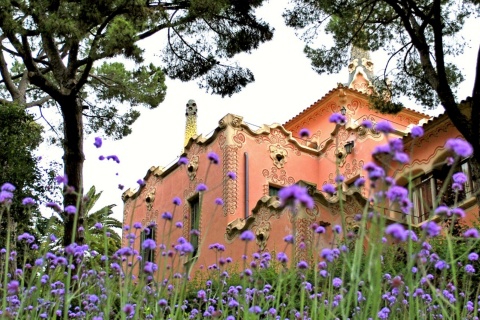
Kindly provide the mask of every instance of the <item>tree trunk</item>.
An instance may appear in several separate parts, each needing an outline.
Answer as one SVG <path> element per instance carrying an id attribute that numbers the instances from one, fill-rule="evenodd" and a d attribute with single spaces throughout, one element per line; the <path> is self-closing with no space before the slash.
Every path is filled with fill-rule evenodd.
<path id="1" fill-rule="evenodd" d="M 83 150 L 83 129 L 82 106 L 79 100 L 74 97 L 68 97 L 59 103 L 63 114 L 64 137 L 63 144 L 64 154 L 63 158 L 65 175 L 68 179 L 68 188 L 64 188 L 64 207 L 71 205 L 77 207 L 77 212 L 74 216 L 64 213 L 64 245 L 66 246 L 75 241 L 78 244 L 84 244 L 84 233 L 82 230 L 78 231 L 78 227 L 83 227 L 84 223 L 84 217 L 81 199 L 83 195 L 83 166 L 85 158 Z M 73 187 L 75 192 L 68 192 Z M 75 224 L 77 218 L 76 225 L 77 230 L 74 230 Z"/>

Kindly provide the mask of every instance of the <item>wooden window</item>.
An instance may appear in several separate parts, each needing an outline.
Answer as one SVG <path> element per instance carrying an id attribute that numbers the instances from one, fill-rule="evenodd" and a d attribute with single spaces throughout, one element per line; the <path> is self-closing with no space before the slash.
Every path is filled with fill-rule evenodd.
<path id="1" fill-rule="evenodd" d="M 193 256 L 196 256 L 198 252 L 199 240 L 200 217 L 200 204 L 199 197 L 198 195 L 193 198 L 189 200 L 190 210 L 190 242 L 194 248 Z"/>

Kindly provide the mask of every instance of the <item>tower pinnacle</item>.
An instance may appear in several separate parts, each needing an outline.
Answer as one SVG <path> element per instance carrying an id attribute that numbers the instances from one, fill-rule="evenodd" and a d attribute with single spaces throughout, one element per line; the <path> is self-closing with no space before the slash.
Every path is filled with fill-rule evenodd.
<path id="1" fill-rule="evenodd" d="M 186 146 L 191 138 L 197 134 L 197 105 L 195 101 L 191 99 L 187 102 L 186 107 L 186 120 L 185 135 L 184 146 Z"/>
<path id="2" fill-rule="evenodd" d="M 373 93 L 373 86 L 372 82 L 374 74 L 374 65 L 370 57 L 370 52 L 355 46 L 352 46 L 351 53 L 350 61 L 348 66 L 349 76 L 347 86 L 367 94 Z"/>

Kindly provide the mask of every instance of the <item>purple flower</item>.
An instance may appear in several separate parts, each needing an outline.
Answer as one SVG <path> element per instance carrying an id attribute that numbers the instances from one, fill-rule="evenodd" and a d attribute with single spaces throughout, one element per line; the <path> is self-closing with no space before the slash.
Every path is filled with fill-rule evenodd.
<path id="1" fill-rule="evenodd" d="M 473 252 L 468 255 L 468 259 L 471 261 L 477 261 L 479 259 L 479 255 L 477 253 Z"/>
<path id="2" fill-rule="evenodd" d="M 404 226 L 400 224 L 396 223 L 395 223 L 386 227 L 385 232 L 385 234 L 390 235 L 395 239 L 402 242 L 407 240 L 407 234 L 406 234 Z"/>
<path id="3" fill-rule="evenodd" d="M 332 279 L 332 283 L 333 287 L 337 288 L 341 287 L 342 283 L 343 283 L 341 279 L 337 277 Z"/>
<path id="4" fill-rule="evenodd" d="M 372 152 L 372 156 L 373 155 L 383 154 L 381 153 L 389 154 L 391 152 L 391 148 L 389 144 L 381 144 L 383 145 L 379 145 L 375 146 Z"/>
<path id="5" fill-rule="evenodd" d="M 403 152 L 396 152 L 394 155 L 393 160 L 394 160 L 402 164 L 405 164 L 409 162 L 410 160 L 409 156 L 405 153 Z"/>
<path id="6" fill-rule="evenodd" d="M 334 195 L 336 191 L 336 187 L 331 184 L 325 184 L 322 186 L 322 190 L 332 196 L 333 195 Z"/>
<path id="7" fill-rule="evenodd" d="M 308 268 L 308 264 L 307 262 L 302 260 L 303 261 L 301 261 L 297 264 L 297 268 L 300 269 L 306 269 Z"/>
<path id="8" fill-rule="evenodd" d="M 329 122 L 334 123 L 341 125 L 345 125 L 346 121 L 346 117 L 343 115 L 339 113 L 333 113 L 329 118 Z"/>
<path id="9" fill-rule="evenodd" d="M 464 232 L 464 237 L 469 238 L 479 238 L 480 236 L 478 230 L 475 228 L 470 228 Z"/>
<path id="10" fill-rule="evenodd" d="M 320 257 L 329 262 L 332 262 L 334 259 L 335 258 L 334 253 L 331 249 L 327 248 L 323 248 L 320 254 Z"/>
<path id="11" fill-rule="evenodd" d="M 219 156 L 214 152 L 209 152 L 207 156 L 210 161 L 214 164 L 219 164 Z"/>
<path id="12" fill-rule="evenodd" d="M 444 216 L 450 217 L 452 214 L 450 208 L 444 205 L 440 205 L 442 206 L 437 207 L 434 212 L 435 215 Z"/>
<path id="13" fill-rule="evenodd" d="M 13 184 L 7 182 L 3 184 L 0 189 L 2 191 L 10 192 L 14 192 L 16 188 L 15 187 Z"/>
<path id="14" fill-rule="evenodd" d="M 311 133 L 310 132 L 307 128 L 302 128 L 299 132 L 300 137 L 303 138 L 309 138 Z"/>
<path id="15" fill-rule="evenodd" d="M 101 155 L 97 158 L 101 161 L 102 161 L 106 158 L 102 155 Z"/>
<path id="16" fill-rule="evenodd" d="M 123 311 L 128 315 L 126 316 L 132 317 L 135 313 L 135 305 L 130 304 L 126 304 L 123 309 Z"/>
<path id="17" fill-rule="evenodd" d="M 142 244 L 142 248 L 146 250 L 154 250 L 156 248 L 156 244 L 154 240 L 150 239 L 146 239 Z"/>
<path id="18" fill-rule="evenodd" d="M 102 145 L 102 141 L 101 137 L 95 137 L 94 140 L 95 140 L 94 145 L 96 148 L 100 148 Z"/>
<path id="19" fill-rule="evenodd" d="M 440 234 L 442 228 L 433 221 L 429 221 L 421 226 L 421 228 L 425 231 L 428 236 L 433 237 L 434 237 Z"/>
<path id="20" fill-rule="evenodd" d="M 365 178 L 361 177 L 360 177 L 354 182 L 354 186 L 357 188 L 361 188 L 360 187 L 364 186 L 365 182 Z"/>
<path id="21" fill-rule="evenodd" d="M 446 141 L 445 147 L 449 150 L 453 151 L 456 155 L 463 157 L 468 157 L 473 153 L 473 149 L 471 145 L 467 142 L 461 139 L 455 138 L 454 139 L 450 139 Z"/>
<path id="22" fill-rule="evenodd" d="M 288 235 L 286 236 L 285 236 L 283 240 L 287 243 L 292 243 L 293 245 L 294 241 L 293 235 Z"/>
<path id="23" fill-rule="evenodd" d="M 136 222 L 133 224 L 133 228 L 137 229 L 141 229 L 142 227 L 142 223 L 140 222 Z"/>
<path id="24" fill-rule="evenodd" d="M 408 198 L 408 191 L 406 188 L 399 186 L 392 186 L 386 193 L 387 198 L 391 201 L 394 202 L 399 202 L 403 200 L 404 199 Z"/>
<path id="25" fill-rule="evenodd" d="M 372 122 L 369 120 L 363 120 L 361 124 L 363 126 L 368 129 L 371 129 L 373 126 Z"/>
<path id="26" fill-rule="evenodd" d="M 286 254 L 283 252 L 279 252 L 277 255 L 277 259 L 279 262 L 284 263 L 288 262 L 288 258 Z"/>
<path id="27" fill-rule="evenodd" d="M 180 157 L 179 161 L 178 162 L 179 165 L 187 165 L 189 162 L 188 158 L 184 157 Z"/>
<path id="28" fill-rule="evenodd" d="M 259 314 L 263 311 L 262 310 L 260 306 L 253 306 L 249 308 L 249 311 L 250 313 Z"/>
<path id="29" fill-rule="evenodd" d="M 142 179 L 138 179 L 137 182 L 138 183 L 140 187 L 142 187 L 146 184 L 144 180 Z"/>
<path id="30" fill-rule="evenodd" d="M 18 241 L 26 240 L 25 241 L 30 244 L 34 242 L 35 241 L 35 237 L 31 235 L 28 233 L 24 233 L 17 237 Z"/>
<path id="31" fill-rule="evenodd" d="M 215 204 L 222 206 L 224 203 L 223 199 L 221 198 L 216 198 L 215 200 Z"/>
<path id="32" fill-rule="evenodd" d="M 208 189 L 206 185 L 202 183 L 201 183 L 197 185 L 196 190 L 199 192 L 207 191 Z"/>
<path id="33" fill-rule="evenodd" d="M 292 185 L 287 187 L 282 188 L 278 193 L 278 197 L 280 198 L 281 205 L 282 207 L 289 206 L 293 208 L 298 205 L 302 205 L 310 209 L 313 209 L 314 204 L 313 200 L 308 193 L 306 188 L 296 185 Z"/>
<path id="34" fill-rule="evenodd" d="M 120 162 L 119 158 L 115 155 L 110 155 L 106 157 L 107 160 L 111 160 L 110 159 L 116 162 L 116 163 L 120 163 Z"/>
<path id="35" fill-rule="evenodd" d="M 76 214 L 77 210 L 75 206 L 71 205 L 67 205 L 69 206 L 65 207 L 64 212 L 68 214 L 68 215 L 72 215 Z"/>
<path id="36" fill-rule="evenodd" d="M 118 189 L 123 190 L 124 189 L 124 185 L 122 184 L 118 184 Z"/>
<path id="37" fill-rule="evenodd" d="M 236 180 L 237 176 L 235 172 L 230 171 L 227 173 L 227 177 L 232 180 Z"/>
<path id="38" fill-rule="evenodd" d="M 68 183 L 68 179 L 66 175 L 63 176 L 59 175 L 55 177 L 56 182 L 59 184 L 63 183 L 65 185 L 69 184 Z"/>
<path id="39" fill-rule="evenodd" d="M 94 227 L 97 229 L 102 229 L 103 228 L 103 224 L 99 222 L 95 223 Z"/>
<path id="40" fill-rule="evenodd" d="M 171 213 L 169 212 L 164 212 L 162 215 L 162 219 L 166 220 L 171 221 L 173 217 Z"/>
<path id="41" fill-rule="evenodd" d="M 411 130 L 411 136 L 414 138 L 418 138 L 423 136 L 424 135 L 424 131 L 422 127 L 418 126 L 414 126 Z"/>
<path id="42" fill-rule="evenodd" d="M 315 229 L 315 233 L 320 234 L 326 233 L 324 232 L 326 231 L 325 228 L 323 226 L 319 226 Z"/>
<path id="43" fill-rule="evenodd" d="M 27 197 L 22 200 L 22 204 L 25 206 L 31 206 L 35 205 L 35 200 L 30 197 Z"/>
<path id="44" fill-rule="evenodd" d="M 340 225 L 336 225 L 333 227 L 333 231 L 338 234 L 340 234 L 342 231 L 342 227 Z"/>
<path id="45" fill-rule="evenodd" d="M 240 239 L 247 242 L 255 239 L 255 236 L 253 232 L 249 230 L 245 230 L 240 236 Z"/>
<path id="46" fill-rule="evenodd" d="M 381 120 L 383 121 L 379 121 L 376 125 L 376 130 L 378 131 L 386 134 L 391 133 L 395 130 L 394 129 L 390 122 L 385 120 Z"/>
<path id="47" fill-rule="evenodd" d="M 18 292 L 20 284 L 19 281 L 15 280 L 11 280 L 7 285 L 7 288 L 8 294 L 16 294 Z"/>
<path id="48" fill-rule="evenodd" d="M 156 271 L 158 270 L 158 266 L 155 263 L 148 261 L 145 264 L 144 268 L 144 272 L 148 274 L 152 274 Z"/>
<path id="49" fill-rule="evenodd" d="M 466 266 L 465 264 L 465 272 L 471 274 L 475 273 L 475 269 L 471 264 L 467 264 Z"/>
<path id="50" fill-rule="evenodd" d="M 464 185 L 468 180 L 467 176 L 462 172 L 458 172 L 454 174 L 453 174 L 452 178 L 454 182 L 459 184 Z"/>
<path id="51" fill-rule="evenodd" d="M 178 197 L 174 197 L 173 200 L 173 204 L 177 206 L 180 206 L 182 202 L 180 198 Z"/>

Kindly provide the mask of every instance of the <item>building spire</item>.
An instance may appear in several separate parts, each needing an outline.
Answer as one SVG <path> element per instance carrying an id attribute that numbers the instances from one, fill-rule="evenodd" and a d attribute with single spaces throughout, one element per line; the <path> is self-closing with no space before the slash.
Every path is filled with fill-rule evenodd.
<path id="1" fill-rule="evenodd" d="M 347 87 L 360 91 L 364 93 L 369 94 L 373 93 L 373 84 L 372 82 L 374 74 L 374 65 L 370 57 L 370 52 L 353 45 L 351 49 L 351 54 L 350 61 L 348 66 L 349 76 Z"/>
<path id="2" fill-rule="evenodd" d="M 185 135 L 184 146 L 186 146 L 191 138 L 197 135 L 197 105 L 195 101 L 191 99 L 187 102 L 186 107 L 186 118 Z"/>

